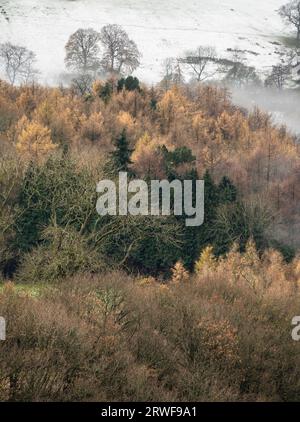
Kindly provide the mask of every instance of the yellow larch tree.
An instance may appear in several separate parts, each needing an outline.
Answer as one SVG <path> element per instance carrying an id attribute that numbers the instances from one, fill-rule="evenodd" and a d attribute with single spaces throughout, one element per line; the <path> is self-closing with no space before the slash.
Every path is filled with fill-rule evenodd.
<path id="1" fill-rule="evenodd" d="M 137 175 L 141 175 L 145 173 L 149 176 L 151 175 L 151 177 L 164 178 L 165 176 L 163 168 L 163 158 L 161 154 L 159 154 L 159 146 L 165 145 L 170 148 L 167 141 L 163 138 L 152 138 L 147 131 L 137 140 L 134 151 L 131 158 L 134 164 L 134 168 Z"/>
<path id="2" fill-rule="evenodd" d="M 210 269 L 214 269 L 217 263 L 217 259 L 214 255 L 212 246 L 206 246 L 208 247 L 204 248 L 200 255 L 199 259 L 196 261 L 195 266 L 195 272 L 198 274 L 202 272 L 204 270 Z"/>
<path id="3" fill-rule="evenodd" d="M 163 124 L 165 131 L 170 130 L 171 125 L 174 123 L 178 123 L 178 119 L 181 119 L 186 116 L 189 106 L 187 98 L 184 96 L 179 88 L 175 86 L 164 94 L 162 98 L 159 102 L 157 107 L 160 113 L 162 121 L 162 126 Z"/>
<path id="4" fill-rule="evenodd" d="M 80 121 L 81 125 L 80 134 L 81 138 L 86 139 L 92 142 L 98 141 L 100 138 L 103 131 L 104 118 L 101 112 L 93 112 L 89 117 L 84 114 L 80 117 Z"/>
<path id="5" fill-rule="evenodd" d="M 23 119 L 23 124 L 24 126 L 17 138 L 16 147 L 17 151 L 25 157 L 30 159 L 39 160 L 44 157 L 57 148 L 57 145 L 52 142 L 50 129 L 37 122 L 33 121 L 29 121 L 28 119 Z"/>
<path id="6" fill-rule="evenodd" d="M 122 129 L 131 129 L 133 128 L 135 123 L 133 118 L 131 114 L 129 112 L 121 111 L 120 111 L 117 117 L 117 120 Z"/>
<path id="7" fill-rule="evenodd" d="M 172 271 L 172 280 L 171 278 L 172 283 L 178 284 L 185 283 L 189 281 L 189 274 L 188 272 L 181 261 L 178 261 L 174 266 L 171 271 Z"/>

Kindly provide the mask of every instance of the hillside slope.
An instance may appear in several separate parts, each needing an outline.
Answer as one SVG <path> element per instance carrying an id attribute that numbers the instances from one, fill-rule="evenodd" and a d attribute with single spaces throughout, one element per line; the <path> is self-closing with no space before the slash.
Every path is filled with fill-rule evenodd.
<path id="1" fill-rule="evenodd" d="M 54 82 L 64 67 L 64 46 L 70 34 L 80 27 L 93 27 L 97 29 L 108 23 L 116 23 L 122 25 L 135 40 L 143 54 L 142 65 L 137 74 L 148 83 L 159 81 L 161 75 L 161 64 L 164 59 L 171 56 L 177 56 L 187 49 L 194 48 L 199 45 L 214 45 L 221 56 L 226 56 L 228 48 L 236 48 L 247 51 L 246 56 L 250 63 L 265 71 L 278 60 L 278 46 L 274 43 L 284 28 L 276 10 L 283 4 L 283 0 L 270 0 L 246 2 L 245 0 L 174 0 L 167 1 L 154 0 L 0 0 L 0 42 L 9 40 L 13 42 L 23 44 L 35 51 L 38 57 L 43 81 Z"/>

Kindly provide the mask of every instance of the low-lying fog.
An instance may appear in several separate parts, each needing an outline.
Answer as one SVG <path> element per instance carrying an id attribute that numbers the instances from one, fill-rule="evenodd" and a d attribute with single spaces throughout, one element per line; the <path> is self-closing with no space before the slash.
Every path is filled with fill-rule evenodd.
<path id="1" fill-rule="evenodd" d="M 261 87 L 253 89 L 231 87 L 233 102 L 248 109 L 252 109 L 256 106 L 272 114 L 274 123 L 286 125 L 290 131 L 299 136 L 300 136 L 300 90 L 280 90 Z"/>

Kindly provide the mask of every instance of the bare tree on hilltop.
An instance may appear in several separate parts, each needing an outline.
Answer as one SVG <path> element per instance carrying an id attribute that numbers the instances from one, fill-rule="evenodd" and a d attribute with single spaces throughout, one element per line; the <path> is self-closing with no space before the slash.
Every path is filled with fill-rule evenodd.
<path id="1" fill-rule="evenodd" d="M 237 49 L 233 49 L 231 58 L 224 61 L 224 67 L 225 73 L 224 81 L 239 87 L 250 86 L 250 85 L 255 86 L 259 85 L 261 81 L 258 75 L 254 66 L 248 66 L 246 58 L 243 51 Z"/>
<path id="2" fill-rule="evenodd" d="M 209 78 L 214 76 L 218 71 L 209 66 L 209 65 L 217 62 L 217 57 L 215 48 L 210 46 L 199 46 L 196 50 L 187 52 L 184 57 L 179 59 L 179 63 L 180 62 L 187 65 L 191 70 L 193 74 L 197 81 L 197 82 L 201 82 Z"/>
<path id="3" fill-rule="evenodd" d="M 74 33 L 70 37 L 65 47 L 66 53 L 65 61 L 67 68 L 71 69 L 80 73 L 84 74 L 91 71 L 95 71 L 99 68 L 100 62 L 99 56 L 100 54 L 100 48 L 99 44 L 100 38 L 100 34 L 96 31 L 90 28 L 88 29 L 79 29 Z"/>
<path id="4" fill-rule="evenodd" d="M 293 25 L 296 29 L 297 33 L 297 41 L 299 44 L 300 40 L 300 1 L 298 0 L 294 0 L 282 6 L 279 10 L 279 14 L 282 18 L 285 21 L 289 24 Z"/>
<path id="5" fill-rule="evenodd" d="M 133 72 L 139 65 L 141 55 L 134 41 L 130 39 L 127 33 L 119 25 L 111 24 L 103 27 L 101 31 L 100 38 L 104 51 L 101 63 L 102 69 L 106 72 L 111 74 L 120 75 Z"/>
<path id="6" fill-rule="evenodd" d="M 163 78 L 161 82 L 161 85 L 166 91 L 175 85 L 179 86 L 183 84 L 184 82 L 184 77 L 179 59 L 178 59 L 170 57 L 163 61 L 163 70 L 162 74 Z"/>
<path id="7" fill-rule="evenodd" d="M 289 79 L 291 75 L 291 65 L 287 64 L 281 62 L 276 65 L 272 66 L 272 70 L 270 74 L 266 79 L 265 82 L 265 86 L 270 87 L 275 87 L 280 90 L 283 89 L 286 83 Z"/>
<path id="8" fill-rule="evenodd" d="M 131 73 L 140 65 L 140 54 L 134 41 L 130 39 L 127 33 L 119 25 L 107 25 L 102 28 L 101 32 L 98 32 L 93 29 L 79 29 L 71 35 L 65 47 L 66 53 L 65 62 L 67 68 L 76 72 L 81 77 L 78 79 L 82 80 L 82 76 L 87 75 L 95 76 L 99 71 L 118 76 Z"/>
<path id="9" fill-rule="evenodd" d="M 38 73 L 38 72 L 34 67 L 36 61 L 36 57 L 35 53 L 25 47 L 11 44 L 10 42 L 5 42 L 7 43 L 0 44 L 0 60 L 6 76 L 10 83 L 14 84 L 18 82 L 23 83 L 28 83 L 33 81 Z"/>

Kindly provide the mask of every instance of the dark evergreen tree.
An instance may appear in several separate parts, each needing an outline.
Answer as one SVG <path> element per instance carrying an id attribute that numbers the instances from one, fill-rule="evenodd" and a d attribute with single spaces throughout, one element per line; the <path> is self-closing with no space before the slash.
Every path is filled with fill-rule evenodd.
<path id="1" fill-rule="evenodd" d="M 187 180 L 191 180 L 193 185 L 193 206 L 196 206 L 196 180 L 199 179 L 197 171 L 194 166 L 195 160 L 195 156 L 193 156 L 192 152 L 187 146 L 177 148 L 173 151 L 169 151 L 165 145 L 160 148 L 161 153 L 164 158 L 164 165 L 168 180 L 171 182 L 172 180 L 177 179 L 182 181 Z M 198 257 L 199 253 L 199 227 L 186 227 L 186 218 L 190 218 L 184 214 L 181 216 L 176 216 L 177 221 L 179 222 L 182 228 L 182 245 L 180 258 L 187 269 L 192 270 L 195 261 Z M 178 166 L 183 164 L 189 164 L 192 168 L 182 175 L 178 173 Z M 184 209 L 184 203 L 183 205 L 183 211 Z"/>
<path id="2" fill-rule="evenodd" d="M 237 200 L 237 189 L 228 177 L 224 176 L 221 181 L 218 187 L 219 195 L 219 199 L 220 203 L 231 203 Z"/>
<path id="3" fill-rule="evenodd" d="M 113 87 L 111 82 L 106 82 L 104 86 L 100 88 L 99 96 L 106 104 L 108 103 L 112 95 L 113 91 Z"/>
<path id="4" fill-rule="evenodd" d="M 124 89 L 128 91 L 136 91 L 134 90 L 140 91 L 140 83 L 138 78 L 131 76 L 126 77 L 128 78 L 122 78 L 118 80 L 118 84 L 117 87 L 118 91 L 122 91 Z"/>
<path id="5" fill-rule="evenodd" d="M 202 226 L 193 228 L 196 232 L 195 237 L 195 247 L 193 264 L 199 256 L 202 249 L 209 245 L 214 243 L 214 239 L 211 232 L 211 227 L 213 223 L 219 204 L 219 193 L 218 188 L 214 182 L 209 172 L 207 170 L 203 176 L 204 184 L 204 222 Z"/>
<path id="6" fill-rule="evenodd" d="M 105 167 L 106 172 L 112 175 L 116 175 L 120 172 L 127 172 L 131 176 L 135 175 L 130 168 L 131 163 L 132 165 L 131 156 L 134 150 L 130 148 L 128 138 L 127 140 L 126 130 L 124 129 L 120 135 L 116 139 L 113 143 L 115 148 L 109 155 L 110 157 Z"/>
<path id="7" fill-rule="evenodd" d="M 51 211 L 41 198 L 47 197 L 52 192 L 49 192 L 48 187 L 45 183 L 43 168 L 37 168 L 31 163 L 27 170 L 20 190 L 18 202 L 21 211 L 16 222 L 16 247 L 22 252 L 27 252 L 34 246 L 36 246 L 40 238 L 41 229 L 47 225 L 49 221 Z"/>
<path id="8" fill-rule="evenodd" d="M 160 152 L 164 159 L 164 163 L 165 171 L 169 180 L 173 180 L 180 177 L 177 172 L 177 167 L 182 164 L 189 164 L 192 166 L 196 159 L 193 155 L 191 150 L 187 147 L 181 147 L 177 148 L 173 151 L 169 151 L 165 145 L 160 148 Z"/>
<path id="9" fill-rule="evenodd" d="M 190 227 L 186 226 L 186 221 L 185 221 L 188 217 L 184 214 L 181 220 L 183 227 L 183 231 L 184 235 L 181 259 L 185 267 L 191 271 L 193 270 L 194 262 L 198 259 L 200 250 L 200 244 L 199 233 L 200 227 Z M 188 172 L 183 176 L 183 180 L 191 180 L 193 185 L 193 206 L 197 205 L 196 204 L 196 182 L 199 178 L 197 171 L 194 167 L 192 170 Z"/>
<path id="10" fill-rule="evenodd" d="M 157 109 L 157 105 L 158 101 L 155 91 L 152 86 L 151 92 L 150 107 L 152 111 L 155 111 Z"/>
<path id="11" fill-rule="evenodd" d="M 90 213 L 90 220 L 85 220 L 84 216 L 94 208 L 92 197 L 96 201 L 96 193 L 94 187 L 94 183 L 93 175 L 83 169 L 79 172 L 74 163 L 67 156 L 49 158 L 43 165 L 34 164 L 30 165 L 25 175 L 21 186 L 18 200 L 19 206 L 19 212 L 15 222 L 16 240 L 16 248 L 22 252 L 26 252 L 43 241 L 42 231 L 50 224 L 53 223 L 58 226 L 64 227 L 69 225 L 78 231 L 89 228 L 89 224 L 93 227 L 93 220 L 96 220 L 98 214 Z"/>

